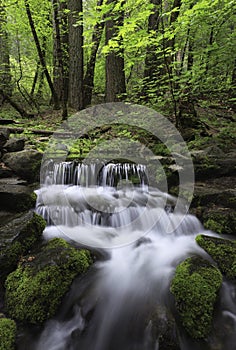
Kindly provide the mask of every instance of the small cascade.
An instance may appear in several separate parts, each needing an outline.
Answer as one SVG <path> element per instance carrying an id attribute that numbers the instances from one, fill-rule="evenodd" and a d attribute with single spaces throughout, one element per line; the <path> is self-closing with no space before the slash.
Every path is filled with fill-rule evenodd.
<path id="1" fill-rule="evenodd" d="M 208 258 L 206 253 L 195 243 L 196 235 L 205 231 L 196 216 L 183 214 L 175 208 L 176 198 L 148 186 L 148 174 L 145 165 L 127 164 L 81 164 L 74 162 L 66 162 L 58 163 L 48 162 L 42 172 L 42 187 L 37 192 L 37 212 L 47 220 L 47 226 L 44 232 L 45 239 L 61 237 L 80 246 L 85 246 L 101 254 L 88 274 L 75 280 L 56 318 L 48 321 L 44 330 L 37 339 L 31 339 L 31 350 L 162 350 L 159 338 L 163 322 L 171 323 L 171 314 L 173 306 L 173 299 L 168 289 L 177 265 L 186 258 L 195 254 Z M 235 290 L 225 283 L 221 295 L 219 318 L 229 319 L 234 330 L 236 325 Z M 192 341 L 182 335 L 180 339 L 180 350 L 207 350 L 211 349 L 208 345 Z M 233 334 L 224 350 L 233 350 L 231 346 L 236 339 Z M 159 319 L 155 321 L 155 310 L 158 310 Z M 176 333 L 175 327 L 171 330 Z"/>

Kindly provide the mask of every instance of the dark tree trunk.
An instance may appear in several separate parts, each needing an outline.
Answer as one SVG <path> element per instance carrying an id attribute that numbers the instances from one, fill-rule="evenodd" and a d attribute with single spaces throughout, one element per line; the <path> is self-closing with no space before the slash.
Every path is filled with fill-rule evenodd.
<path id="1" fill-rule="evenodd" d="M 35 43 L 37 50 L 40 62 L 43 69 L 49 86 L 51 91 L 55 109 L 59 109 L 60 108 L 59 104 L 59 100 L 53 85 L 50 75 L 48 71 L 43 53 L 39 40 L 34 23 L 31 12 L 28 0 L 24 0 L 25 4 L 26 11 L 28 18 L 30 26 Z"/>
<path id="2" fill-rule="evenodd" d="M 4 100 L 6 100 L 20 115 L 24 118 L 28 118 L 32 116 L 30 115 L 20 106 L 15 102 L 12 100 L 11 96 L 9 96 L 6 92 L 1 89 L 0 90 L 0 94 Z"/>
<path id="3" fill-rule="evenodd" d="M 5 29 L 6 19 L 5 9 L 3 5 L 1 3 L 0 6 L 0 88 L 7 92 L 7 94 L 11 95 L 12 91 L 11 82 L 10 61 L 9 49 L 8 42 L 8 38 L 7 33 Z"/>
<path id="4" fill-rule="evenodd" d="M 84 68 L 83 40 L 83 25 L 81 22 L 78 26 L 78 21 L 82 19 L 80 14 L 81 14 L 83 10 L 83 6 L 82 0 L 68 0 L 68 9 L 70 10 L 69 17 L 69 80 L 69 105 L 76 110 L 80 110 L 84 108 L 83 80 Z"/>
<path id="5" fill-rule="evenodd" d="M 56 0 L 52 0 L 53 12 L 54 41 L 54 85 L 57 95 L 62 103 L 63 113 L 63 119 L 67 119 L 67 111 L 68 89 L 68 68 L 67 64 L 68 60 L 68 51 L 67 18 L 65 15 L 65 11 L 67 8 L 66 2 L 59 2 Z"/>
<path id="6" fill-rule="evenodd" d="M 101 23 L 96 23 L 93 30 L 92 41 L 92 46 L 90 56 L 88 61 L 87 66 L 86 72 L 84 80 L 84 105 L 85 107 L 90 105 L 91 104 L 93 88 L 94 88 L 94 75 L 96 59 L 97 54 L 105 24 L 104 21 L 99 22 Z M 103 0 L 98 0 L 97 5 L 97 6 L 101 6 L 103 4 Z"/>
<path id="7" fill-rule="evenodd" d="M 107 54 L 106 59 L 106 102 L 115 102 L 119 101 L 123 99 L 126 92 L 126 87 L 124 65 L 124 53 L 123 44 L 120 38 L 119 41 L 119 48 L 111 51 Z M 106 27 L 106 44 L 108 44 L 110 40 L 115 38 L 118 33 L 119 27 L 123 26 L 124 20 L 124 12 L 121 10 L 114 12 L 112 8 L 111 11 L 108 15 L 109 19 L 107 19 L 105 29 Z M 108 0 L 106 4 L 112 4 L 116 5 L 117 1 L 115 0 Z"/>

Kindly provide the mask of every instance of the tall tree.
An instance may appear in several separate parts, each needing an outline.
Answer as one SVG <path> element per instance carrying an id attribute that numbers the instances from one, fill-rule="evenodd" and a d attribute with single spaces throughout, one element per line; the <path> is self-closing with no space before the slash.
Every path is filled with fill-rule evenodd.
<path id="1" fill-rule="evenodd" d="M 7 32 L 5 28 L 6 20 L 6 14 L 5 9 L 1 1 L 0 6 L 0 88 L 5 91 L 8 95 L 11 95 L 12 90 L 11 86 L 11 82 L 10 61 L 10 56 L 8 40 L 8 36 Z"/>
<path id="2" fill-rule="evenodd" d="M 103 19 L 95 24 L 93 29 L 92 38 L 92 43 L 90 55 L 87 65 L 86 72 L 84 79 L 84 105 L 85 107 L 91 104 L 92 97 L 92 93 L 94 86 L 94 78 L 96 59 L 97 54 L 105 24 L 104 17 Z M 98 0 L 97 5 L 97 11 L 100 11 L 100 7 L 102 6 L 103 2 L 103 0 Z"/>
<path id="3" fill-rule="evenodd" d="M 125 2 L 122 0 L 107 0 L 107 4 L 110 5 L 110 10 L 107 14 L 105 29 L 106 37 L 106 45 L 110 46 L 109 52 L 106 56 L 106 102 L 115 102 L 121 100 L 126 92 L 125 70 L 124 57 L 124 52 L 123 41 L 119 35 L 119 28 L 123 26 L 124 20 L 124 14 L 123 7 Z M 110 45 L 112 42 L 115 43 L 114 48 Z"/>
<path id="4" fill-rule="evenodd" d="M 83 2 L 82 0 L 68 0 L 69 19 L 69 105 L 77 110 L 80 110 L 84 108 L 84 94 L 83 87 L 84 65 L 83 37 L 83 24 L 82 20 Z"/>
<path id="5" fill-rule="evenodd" d="M 46 62 L 43 53 L 38 36 L 36 30 L 34 22 L 31 11 L 29 2 L 28 0 L 24 0 L 27 15 L 29 22 L 29 23 L 34 40 L 37 50 L 39 58 L 41 64 L 49 86 L 51 91 L 55 109 L 59 109 L 60 107 L 59 100 L 52 81 L 51 77 L 47 68 Z"/>
<path id="6" fill-rule="evenodd" d="M 67 112 L 68 90 L 68 33 L 67 18 L 66 14 L 67 6 L 66 2 L 62 2 L 57 0 L 52 0 L 53 14 L 54 41 L 54 85 L 57 95 L 62 103 L 63 113 L 63 119 L 67 119 Z"/>

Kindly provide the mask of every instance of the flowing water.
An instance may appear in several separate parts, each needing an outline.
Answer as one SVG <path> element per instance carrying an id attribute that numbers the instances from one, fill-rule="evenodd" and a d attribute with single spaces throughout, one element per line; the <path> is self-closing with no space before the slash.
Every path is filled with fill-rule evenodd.
<path id="1" fill-rule="evenodd" d="M 49 162 L 42 173 L 43 183 L 38 193 L 37 212 L 47 220 L 48 224 L 44 232 L 44 238 L 61 237 L 76 245 L 90 248 L 96 257 L 95 264 L 87 274 L 75 280 L 70 291 L 64 299 L 63 304 L 56 317 L 48 322 L 39 336 L 30 338 L 31 350 L 148 350 L 174 349 L 189 350 L 215 349 L 236 350 L 236 298 L 234 285 L 225 282 L 221 288 L 218 309 L 214 326 L 218 331 L 205 342 L 194 342 L 183 331 L 174 318 L 175 312 L 173 296 L 169 293 L 169 285 L 177 265 L 187 257 L 197 254 L 210 259 L 195 242 L 196 235 L 200 233 L 214 234 L 205 231 L 197 218 L 191 215 L 183 215 L 180 210 L 175 210 L 176 198 L 148 186 L 148 176 L 145 166 L 129 164 L 77 164 L 73 162 L 53 163 Z M 179 348 L 167 344 L 170 339 L 175 339 L 178 332 Z"/>

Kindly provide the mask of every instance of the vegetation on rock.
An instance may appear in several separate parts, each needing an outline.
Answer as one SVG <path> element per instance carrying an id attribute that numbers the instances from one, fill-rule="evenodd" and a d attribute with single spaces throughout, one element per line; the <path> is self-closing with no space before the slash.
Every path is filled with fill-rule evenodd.
<path id="1" fill-rule="evenodd" d="M 222 273 L 226 275 L 227 278 L 235 280 L 236 278 L 236 243 L 233 241 L 225 239 L 203 235 L 199 235 L 196 237 L 196 241 L 200 247 L 204 249 L 212 258 L 217 264 Z"/>
<path id="2" fill-rule="evenodd" d="M 0 318 L 0 350 L 14 350 L 15 348 L 16 329 L 16 325 L 14 321 L 10 319 L 3 317 L 5 318 Z"/>
<path id="3" fill-rule="evenodd" d="M 52 240 L 44 246 L 40 252 L 34 256 L 29 256 L 24 258 L 16 270 L 9 275 L 5 283 L 6 289 L 6 305 L 9 315 L 13 318 L 24 323 L 39 324 L 43 322 L 54 315 L 61 302 L 62 298 L 69 289 L 72 282 L 76 275 L 84 273 L 91 264 L 91 258 L 88 250 L 78 250 L 62 239 L 57 238 Z"/>
<path id="4" fill-rule="evenodd" d="M 207 261 L 197 257 L 193 257 L 187 259 L 178 266 L 174 277 L 172 281 L 170 290 L 175 297 L 177 310 L 178 310 L 183 326 L 188 333 L 195 339 L 200 339 L 205 337 L 210 333 L 212 324 L 214 307 L 217 298 L 217 294 L 222 282 L 222 276 L 219 270 Z"/>

